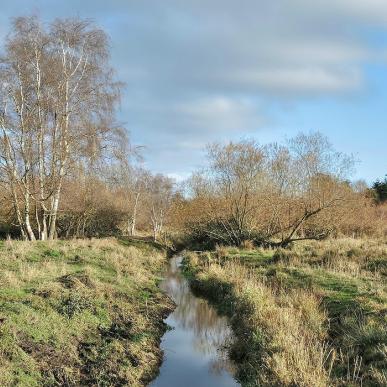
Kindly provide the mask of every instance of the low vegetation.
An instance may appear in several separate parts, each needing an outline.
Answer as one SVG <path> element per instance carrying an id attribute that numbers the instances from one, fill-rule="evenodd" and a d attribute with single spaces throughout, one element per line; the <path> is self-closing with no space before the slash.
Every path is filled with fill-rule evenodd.
<path id="1" fill-rule="evenodd" d="M 160 360 L 159 339 L 165 328 L 161 319 L 172 306 L 157 286 L 164 259 L 158 243 L 177 251 L 185 249 L 210 251 L 189 255 L 185 270 L 192 278 L 193 288 L 209 297 L 232 318 L 237 340 L 230 351 L 239 364 L 239 379 L 246 385 L 316 386 L 337 385 L 387 385 L 387 278 L 387 177 L 368 186 L 364 181 L 353 181 L 354 157 L 339 153 L 321 133 L 300 134 L 281 143 L 258 144 L 254 139 L 208 145 L 206 164 L 179 186 L 168 176 L 143 169 L 139 147 L 132 146 L 128 131 L 116 121 L 122 87 L 110 63 L 109 36 L 91 21 L 74 18 L 56 19 L 47 25 L 34 16 L 15 18 L 0 51 L 0 386 L 71 385 L 144 385 L 152 378 Z M 77 238 L 123 237 L 151 234 L 154 244 L 108 239 L 71 240 Z"/>
<path id="2" fill-rule="evenodd" d="M 159 276 L 165 262 L 165 254 L 149 244 L 137 242 L 135 247 L 128 242 L 111 239 L 38 242 L 6 241 L 0 243 L 0 386 L 28 386 L 89 385 L 108 386 L 129 385 L 134 386 L 145 385 L 155 374 L 161 359 L 159 340 L 166 327 L 161 321 L 171 308 L 171 303 L 158 289 Z"/>
<path id="3" fill-rule="evenodd" d="M 267 385 L 302 386 L 387 385 L 387 243 L 382 241 L 346 239 L 321 242 L 311 241 L 301 243 L 290 249 L 254 249 L 247 242 L 244 248 L 218 247 L 215 251 L 199 253 L 187 253 L 186 272 L 190 275 L 193 289 L 210 298 L 222 311 L 230 316 L 237 339 L 230 350 L 232 356 L 239 365 L 238 377 L 244 386 Z"/>

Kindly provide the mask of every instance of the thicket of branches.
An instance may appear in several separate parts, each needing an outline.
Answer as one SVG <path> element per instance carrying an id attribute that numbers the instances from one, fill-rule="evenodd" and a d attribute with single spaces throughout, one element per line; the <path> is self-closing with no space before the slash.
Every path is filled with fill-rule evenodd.
<path id="1" fill-rule="evenodd" d="M 247 241 L 253 241 L 256 245 L 285 247 L 296 241 L 308 239 L 320 240 L 339 233 L 344 233 L 354 235 L 382 233 L 386 231 L 386 213 L 381 206 L 377 206 L 364 183 L 351 184 L 347 179 L 351 172 L 353 165 L 352 158 L 335 151 L 327 139 L 319 133 L 301 134 L 288 141 L 286 145 L 272 144 L 262 146 L 253 141 L 244 141 L 225 145 L 215 144 L 208 147 L 209 167 L 200 173 L 194 174 L 188 183 L 189 198 L 181 201 L 176 210 L 180 226 L 185 229 L 192 241 L 200 245 L 214 246 L 215 244 L 240 245 Z"/>

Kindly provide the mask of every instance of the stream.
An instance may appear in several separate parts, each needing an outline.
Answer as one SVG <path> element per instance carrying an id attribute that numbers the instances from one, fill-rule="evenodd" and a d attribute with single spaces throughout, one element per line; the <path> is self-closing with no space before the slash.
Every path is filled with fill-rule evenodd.
<path id="1" fill-rule="evenodd" d="M 213 307 L 205 300 L 194 296 L 187 281 L 181 273 L 180 268 L 182 257 L 177 256 L 171 259 L 169 268 L 165 278 L 160 286 L 178 305 L 174 311 L 165 321 L 172 329 L 166 332 L 162 339 L 161 347 L 164 352 L 164 357 L 159 376 L 148 386 L 153 387 L 223 387 L 240 386 L 233 377 L 235 368 L 226 353 L 225 346 L 232 338 L 232 333 L 226 317 L 219 316 Z"/>

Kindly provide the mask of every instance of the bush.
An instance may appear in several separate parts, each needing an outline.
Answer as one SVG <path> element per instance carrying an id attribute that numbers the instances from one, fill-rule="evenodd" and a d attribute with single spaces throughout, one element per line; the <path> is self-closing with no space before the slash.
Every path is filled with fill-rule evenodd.
<path id="1" fill-rule="evenodd" d="M 228 248 L 222 245 L 216 245 L 215 252 L 217 259 L 224 259 L 228 257 L 229 255 Z"/>
<path id="2" fill-rule="evenodd" d="M 291 251 L 287 249 L 279 248 L 274 253 L 271 259 L 272 264 L 273 263 L 281 263 L 287 265 L 294 263 L 298 260 L 300 259 L 300 258 L 296 252 Z"/>
<path id="3" fill-rule="evenodd" d="M 242 242 L 241 247 L 244 249 L 249 250 L 253 250 L 255 245 L 254 246 L 254 241 L 250 240 L 246 240 Z"/>

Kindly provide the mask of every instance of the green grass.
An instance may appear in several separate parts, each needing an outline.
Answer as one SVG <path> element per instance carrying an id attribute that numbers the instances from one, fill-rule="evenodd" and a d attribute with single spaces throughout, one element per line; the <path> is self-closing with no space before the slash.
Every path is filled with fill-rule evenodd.
<path id="1" fill-rule="evenodd" d="M 160 252 L 165 250 L 164 246 L 158 242 L 156 242 L 149 238 L 126 238 L 122 237 L 118 239 L 119 243 L 125 246 L 130 246 L 135 247 L 148 252 L 158 251 Z"/>
<path id="2" fill-rule="evenodd" d="M 113 385 L 144 385 L 155 375 L 161 356 L 158 346 L 160 338 L 166 328 L 162 323 L 162 318 L 171 307 L 170 301 L 160 292 L 157 286 L 165 262 L 164 253 L 145 242 L 134 247 L 111 239 L 107 240 L 41 242 L 31 243 L 13 241 L 0 244 L 0 386 Z"/>
<path id="3" fill-rule="evenodd" d="M 227 293 L 232 294 L 238 280 L 236 273 L 240 272 L 247 276 L 246 280 L 240 279 L 242 284 L 252 278 L 272 290 L 278 300 L 284 295 L 299 291 L 318 299 L 325 320 L 320 322 L 324 325 L 325 344 L 321 343 L 321 352 L 329 348 L 329 355 L 325 365 L 330 375 L 330 385 L 384 385 L 387 381 L 387 283 L 386 279 L 387 257 L 387 241 L 357 240 L 346 239 L 301 243 L 288 250 L 258 249 L 254 250 L 220 247 L 215 251 L 203 253 L 197 258 L 190 256 L 189 272 L 194 284 L 209 293 L 206 289 L 216 289 L 221 286 L 231 286 Z M 225 297 L 218 295 L 215 299 L 221 309 L 235 315 L 233 311 L 237 306 L 242 307 L 243 297 Z M 246 343 L 245 348 L 253 344 L 254 332 L 250 332 L 250 343 Z M 254 320 L 254 316 L 247 314 L 244 319 Z M 279 383 L 287 386 L 286 378 Z M 255 368 L 260 369 L 258 360 Z M 207 273 L 215 272 L 215 277 Z M 251 381 L 251 374 L 248 380 L 247 386 Z M 237 324 L 243 325 L 239 318 Z M 267 353 L 262 357 L 271 355 Z M 233 271 L 227 274 L 227 270 Z"/>

